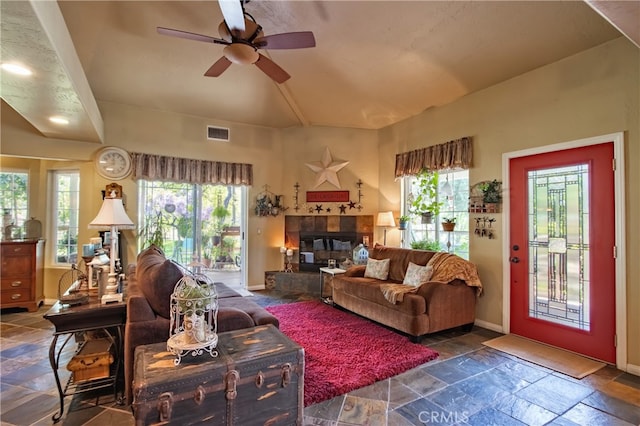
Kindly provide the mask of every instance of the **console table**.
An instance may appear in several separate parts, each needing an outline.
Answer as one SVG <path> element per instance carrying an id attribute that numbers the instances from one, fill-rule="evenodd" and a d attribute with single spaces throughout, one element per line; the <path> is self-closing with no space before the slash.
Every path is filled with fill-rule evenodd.
<path id="1" fill-rule="evenodd" d="M 122 396 L 118 397 L 119 383 L 123 381 L 122 357 L 123 351 L 123 336 L 126 319 L 126 302 L 119 302 L 103 305 L 97 297 L 91 297 L 88 304 L 72 306 L 62 304 L 58 302 L 43 316 L 54 325 L 55 329 L 49 352 L 49 359 L 55 378 L 60 400 L 60 411 L 52 416 L 54 423 L 59 421 L 64 411 L 64 397 L 78 393 L 91 391 L 103 388 L 113 387 L 114 395 L 118 403 L 122 403 Z M 58 372 L 61 353 L 65 347 L 76 333 L 84 333 L 90 331 L 102 331 L 111 342 L 115 350 L 114 359 L 110 377 L 92 380 L 75 383 L 72 375 L 63 389 Z M 60 338 L 64 339 L 62 345 L 57 348 L 57 343 Z M 77 351 L 81 349 L 82 343 L 79 343 Z"/>

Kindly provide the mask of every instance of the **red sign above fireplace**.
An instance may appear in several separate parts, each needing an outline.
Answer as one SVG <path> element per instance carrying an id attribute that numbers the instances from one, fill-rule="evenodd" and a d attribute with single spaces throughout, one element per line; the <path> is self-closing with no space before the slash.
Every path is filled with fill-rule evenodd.
<path id="1" fill-rule="evenodd" d="M 350 202 L 349 190 L 345 190 L 343 191 L 306 191 L 306 202 Z"/>

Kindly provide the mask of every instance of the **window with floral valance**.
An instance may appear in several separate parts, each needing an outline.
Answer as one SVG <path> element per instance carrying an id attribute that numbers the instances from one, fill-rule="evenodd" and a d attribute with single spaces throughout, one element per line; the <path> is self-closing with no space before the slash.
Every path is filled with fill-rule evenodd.
<path id="1" fill-rule="evenodd" d="M 396 179 L 405 176 L 415 176 L 425 169 L 433 171 L 441 170 L 462 169 L 467 169 L 471 167 L 472 157 L 472 141 L 471 137 L 464 137 L 459 139 L 440 144 L 414 150 L 396 155 L 395 175 Z"/>
<path id="2" fill-rule="evenodd" d="M 402 199 L 403 199 L 402 213 L 408 216 L 408 231 L 404 235 L 409 238 L 403 239 L 403 246 L 434 250 L 445 250 L 459 255 L 465 258 L 469 258 L 469 218 L 468 209 L 469 181 L 468 170 L 471 166 L 472 156 L 471 137 L 466 137 L 437 145 L 397 154 L 395 176 L 404 180 Z M 431 222 L 424 222 L 416 212 L 412 201 L 422 192 L 418 184 L 421 174 L 425 169 L 435 175 L 436 188 L 433 200 L 441 206 Z M 441 222 L 454 219 L 456 224 L 454 230 L 445 231 L 441 226 Z"/>
<path id="3" fill-rule="evenodd" d="M 181 183 L 211 184 L 226 185 L 253 185 L 253 173 L 251 164 L 222 162 L 190 159 L 140 153 L 131 153 L 132 159 L 132 176 L 134 180 L 142 179 L 152 181 L 167 181 Z"/>

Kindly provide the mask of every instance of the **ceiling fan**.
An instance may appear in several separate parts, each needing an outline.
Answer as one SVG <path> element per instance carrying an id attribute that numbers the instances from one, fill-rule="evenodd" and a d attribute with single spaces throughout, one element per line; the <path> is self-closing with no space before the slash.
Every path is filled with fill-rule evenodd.
<path id="1" fill-rule="evenodd" d="M 282 83 L 291 77 L 287 72 L 266 56 L 258 52 L 258 49 L 288 49 L 307 48 L 315 46 L 315 39 L 311 31 L 295 32 L 284 33 L 264 36 L 261 27 L 251 15 L 245 11 L 244 6 L 250 0 L 218 0 L 224 19 L 218 28 L 220 38 L 213 37 L 170 28 L 156 27 L 159 34 L 224 45 L 223 56 L 208 69 L 204 75 L 211 77 L 218 77 L 233 63 L 245 65 L 254 64 L 277 83 Z"/>

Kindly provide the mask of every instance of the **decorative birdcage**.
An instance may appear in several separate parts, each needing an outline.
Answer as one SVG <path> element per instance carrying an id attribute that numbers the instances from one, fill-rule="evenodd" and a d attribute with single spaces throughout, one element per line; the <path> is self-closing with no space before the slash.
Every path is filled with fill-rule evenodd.
<path id="1" fill-rule="evenodd" d="M 198 275 L 185 274 L 176 284 L 170 299 L 170 336 L 167 342 L 167 350 L 176 356 L 175 365 L 179 365 L 183 357 L 190 353 L 194 357 L 201 355 L 206 351 L 211 357 L 215 357 L 219 354 L 216 350 L 218 340 L 217 329 L 218 297 L 213 283 L 206 275 L 196 274 Z"/>

